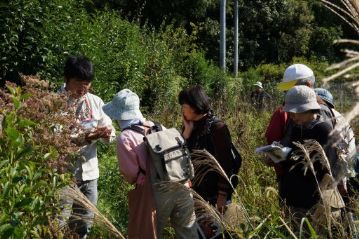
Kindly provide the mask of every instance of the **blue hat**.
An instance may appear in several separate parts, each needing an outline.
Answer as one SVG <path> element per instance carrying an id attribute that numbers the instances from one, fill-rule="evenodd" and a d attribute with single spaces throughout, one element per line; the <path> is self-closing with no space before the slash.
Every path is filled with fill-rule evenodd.
<path id="1" fill-rule="evenodd" d="M 333 96 L 332 95 L 329 91 L 323 88 L 315 88 L 314 90 L 317 95 L 328 104 L 330 108 L 334 108 Z"/>
<path id="2" fill-rule="evenodd" d="M 143 116 L 139 109 L 140 105 L 140 101 L 138 96 L 135 93 L 128 89 L 124 89 L 120 91 L 113 97 L 113 100 L 102 107 L 104 112 L 112 119 L 121 120 L 143 119 Z"/>

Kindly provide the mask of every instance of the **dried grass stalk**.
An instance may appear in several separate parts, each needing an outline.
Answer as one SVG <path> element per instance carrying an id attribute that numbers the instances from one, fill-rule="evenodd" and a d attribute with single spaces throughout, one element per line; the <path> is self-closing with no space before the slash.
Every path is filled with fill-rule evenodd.
<path id="1" fill-rule="evenodd" d="M 355 19 L 355 12 L 354 15 L 351 9 L 351 8 L 346 6 L 345 2 L 349 2 L 346 0 L 341 0 L 341 3 L 344 3 L 345 9 L 331 2 L 326 0 L 322 0 L 322 4 L 323 2 L 325 6 L 326 7 L 335 14 L 339 17 L 349 25 L 355 30 L 359 33 L 358 22 L 357 24 L 357 19 Z"/>
<path id="2" fill-rule="evenodd" d="M 331 225 L 335 224 L 339 230 L 340 228 L 340 220 L 338 216 L 332 213 L 333 202 L 337 204 L 334 208 L 339 208 L 344 207 L 344 203 L 341 197 L 336 188 L 337 184 L 334 183 L 334 179 L 331 172 L 331 167 L 328 158 L 327 158 L 323 149 L 319 143 L 314 140 L 307 140 L 302 144 L 298 143 L 294 143 L 299 149 L 299 151 L 294 152 L 293 160 L 297 160 L 299 158 L 303 158 L 304 160 L 303 164 L 305 168 L 305 173 L 309 168 L 314 176 L 317 186 L 321 201 L 316 206 L 311 209 L 312 213 L 311 216 L 314 226 L 318 232 L 325 230 L 332 236 Z M 314 162 L 318 161 L 319 160 L 324 167 L 326 167 L 329 173 L 319 183 L 316 177 L 316 173 L 314 169 Z"/>
<path id="3" fill-rule="evenodd" d="M 164 193 L 176 191 L 186 191 L 186 193 L 192 193 L 194 201 L 196 215 L 200 215 L 198 220 L 202 222 L 206 221 L 207 222 L 216 224 L 229 231 L 235 231 L 239 229 L 238 223 L 245 222 L 245 219 L 243 209 L 239 206 L 240 210 L 234 210 L 227 208 L 226 213 L 223 215 L 214 207 L 202 198 L 200 195 L 190 188 L 186 187 L 184 184 L 173 182 L 161 182 L 154 184 L 159 191 Z M 180 204 L 187 205 L 186 198 L 176 198 L 179 208 L 182 205 Z"/>
<path id="4" fill-rule="evenodd" d="M 194 198 L 196 215 L 205 215 L 206 220 L 214 220 L 212 221 L 218 224 L 223 225 L 223 227 L 226 227 L 225 223 L 222 220 L 221 215 L 217 209 L 211 205 L 201 197 L 198 193 L 193 190 L 191 190 Z"/>
<path id="5" fill-rule="evenodd" d="M 283 217 L 279 217 L 280 221 L 282 222 L 284 226 L 290 234 L 294 239 L 297 239 L 297 237 L 287 224 L 282 218 Z"/>
<path id="6" fill-rule="evenodd" d="M 337 15 L 356 31 L 359 35 L 359 0 L 342 0 L 338 1 L 332 0 L 321 0 L 325 7 L 326 7 Z M 337 69 L 340 71 L 322 80 L 325 85 L 330 81 L 335 79 L 358 67 L 359 67 L 359 52 L 350 50 L 345 50 L 346 54 L 349 59 L 333 65 L 328 69 Z M 352 109 L 351 111 L 346 114 L 346 120 L 350 123 L 352 119 L 356 117 L 359 113 L 359 107 L 358 102 Z M 338 43 L 348 43 L 358 45 L 359 41 L 350 39 L 343 39 L 335 41 Z M 359 97 L 359 90 L 356 86 L 356 93 Z"/>
<path id="7" fill-rule="evenodd" d="M 201 183 L 205 176 L 210 172 L 216 172 L 221 176 L 226 179 L 232 188 L 234 192 L 234 195 L 237 200 L 239 205 L 243 209 L 242 212 L 246 221 L 251 228 L 253 228 L 253 227 L 250 222 L 249 215 L 244 205 L 241 200 L 239 195 L 235 189 L 230 179 L 225 172 L 214 156 L 210 154 L 207 150 L 193 150 L 191 154 L 192 162 L 194 167 L 195 173 L 195 177 L 193 180 L 193 184 L 195 185 Z M 235 176 L 238 177 L 238 175 L 232 175 L 231 178 Z"/>
<path id="8" fill-rule="evenodd" d="M 92 211 L 95 215 L 95 217 L 94 222 L 97 223 L 105 228 L 107 228 L 109 232 L 111 232 L 113 236 L 117 237 L 115 238 L 126 239 L 109 220 L 102 214 L 100 212 L 96 207 L 96 206 L 91 203 L 88 199 L 78 188 L 71 186 L 66 191 L 66 195 L 64 196 L 71 198 L 77 203 L 81 205 L 85 208 Z M 80 219 L 82 220 L 86 220 L 86 218 L 81 218 L 80 215 L 74 215 L 76 216 Z"/>
<path id="9" fill-rule="evenodd" d="M 349 43 L 359 45 L 359 41 L 358 40 L 348 39 L 338 39 L 340 40 L 335 40 L 334 43 Z"/>
<path id="10" fill-rule="evenodd" d="M 337 78 L 354 69 L 358 67 L 359 66 L 359 62 L 355 63 L 351 65 L 346 67 L 342 70 L 330 76 L 323 79 L 322 80 L 324 85 L 328 83 L 328 82 Z M 339 64 L 341 64 L 340 62 Z"/>
<path id="11" fill-rule="evenodd" d="M 228 181 L 233 189 L 235 189 L 234 188 L 227 175 L 214 156 L 213 156 L 206 150 L 194 150 L 191 154 L 192 162 L 194 167 L 195 173 L 195 178 L 193 179 L 193 183 L 196 184 L 200 184 L 203 180 L 206 175 L 210 172 L 216 172 Z"/>

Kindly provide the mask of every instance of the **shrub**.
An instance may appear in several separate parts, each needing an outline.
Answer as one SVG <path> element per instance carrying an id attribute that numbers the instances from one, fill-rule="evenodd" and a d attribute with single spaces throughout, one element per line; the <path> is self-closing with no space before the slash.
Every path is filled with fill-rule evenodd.
<path id="1" fill-rule="evenodd" d="M 68 178 L 64 172 L 68 164 L 68 156 L 78 148 L 70 143 L 70 123 L 73 119 L 68 115 L 63 115 L 61 110 L 64 102 L 60 97 L 46 90 L 47 84 L 29 76 L 26 80 L 27 84 L 24 88 L 13 85 L 7 85 L 8 91 L 0 90 L 1 96 L 0 100 L 1 110 L 0 115 L 4 117 L 1 123 L 2 129 L 0 139 L 0 187 L 1 191 L 0 202 L 1 211 L 0 216 L 0 238 L 40 238 L 49 237 L 53 234 L 57 236 L 56 227 L 52 222 L 57 212 L 57 190 L 68 183 Z"/>
<path id="2" fill-rule="evenodd" d="M 44 61 L 43 57 L 46 51 L 46 50 L 38 39 L 41 39 L 41 26 L 44 19 L 42 14 L 41 1 L 36 0 L 34 1 L 10 1 L 6 4 L 2 3 L 0 7 L 1 16 L 0 21 L 0 63 L 2 67 L 0 69 L 0 82 L 5 83 L 5 79 L 9 79 L 19 81 L 18 71 L 25 74 L 35 74 L 43 65 Z"/>

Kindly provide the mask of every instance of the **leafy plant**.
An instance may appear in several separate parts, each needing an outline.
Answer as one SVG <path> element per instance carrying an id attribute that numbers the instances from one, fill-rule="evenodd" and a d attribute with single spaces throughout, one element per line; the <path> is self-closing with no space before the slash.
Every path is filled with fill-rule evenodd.
<path id="1" fill-rule="evenodd" d="M 11 84 L 7 84 L 8 91 L 0 90 L 0 105 L 5 105 L 0 113 L 3 117 L 1 122 L 2 128 L 0 139 L 0 189 L 1 194 L 0 199 L 0 238 L 42 238 L 57 234 L 56 225 L 52 223 L 57 212 L 57 190 L 68 183 L 68 177 L 63 172 L 68 163 L 67 156 L 77 148 L 67 141 L 70 124 L 64 124 L 72 120 L 70 116 L 61 115 L 62 103 L 61 99 L 43 88 L 45 83 L 31 77 L 23 77 L 27 82 L 26 87 L 22 88 Z M 54 127 L 57 123 L 63 126 L 59 132 Z"/>

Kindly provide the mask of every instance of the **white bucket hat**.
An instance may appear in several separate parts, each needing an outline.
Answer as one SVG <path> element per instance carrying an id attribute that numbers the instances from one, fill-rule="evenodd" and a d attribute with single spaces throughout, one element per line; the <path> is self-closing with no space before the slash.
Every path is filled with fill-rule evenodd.
<path id="1" fill-rule="evenodd" d="M 128 89 L 124 89 L 120 91 L 114 96 L 112 101 L 103 106 L 103 110 L 110 118 L 118 120 L 126 120 L 139 119 L 143 119 L 143 116 L 139 108 L 140 106 L 140 101 L 138 95 Z"/>
<path id="2" fill-rule="evenodd" d="M 299 86 L 295 86 L 287 92 L 285 99 L 285 104 L 283 109 L 285 112 L 300 113 L 305 112 L 311 110 L 317 110 L 321 109 L 319 103 L 318 105 L 316 95 L 314 91 L 314 90 L 308 87 L 309 86 L 300 85 Z"/>
<path id="3" fill-rule="evenodd" d="M 258 81 L 254 84 L 252 85 L 254 86 L 258 86 L 259 88 L 263 88 L 262 82 Z"/>
<path id="4" fill-rule="evenodd" d="M 315 79 L 315 77 L 313 72 L 310 68 L 303 64 L 293 64 L 286 69 L 283 76 L 282 82 L 280 82 L 277 86 L 278 90 L 286 91 L 290 89 L 298 83 L 298 80 L 310 80 L 314 85 Z"/>

